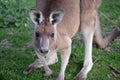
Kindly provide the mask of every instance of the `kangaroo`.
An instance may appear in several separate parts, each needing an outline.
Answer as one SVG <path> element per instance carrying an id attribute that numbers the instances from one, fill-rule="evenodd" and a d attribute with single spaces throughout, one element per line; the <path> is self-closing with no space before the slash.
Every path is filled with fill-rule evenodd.
<path id="1" fill-rule="evenodd" d="M 25 68 L 24 74 L 28 74 L 29 73 L 36 68 L 44 66 L 45 72 L 45 76 L 49 76 L 53 73 L 52 72 L 48 66 L 49 65 L 53 64 L 58 61 L 56 51 L 57 53 L 57 51 L 61 53 L 61 66 L 59 74 L 57 78 L 57 80 L 64 80 L 65 76 L 65 70 L 67 66 L 71 52 L 72 38 L 79 32 L 81 32 L 83 36 L 85 44 L 85 54 L 83 67 L 79 73 L 74 78 L 74 80 L 85 80 L 87 77 L 88 72 L 92 69 L 93 64 L 92 59 L 92 47 L 93 37 L 98 47 L 103 48 L 105 48 L 111 40 L 120 35 L 120 31 L 113 32 L 108 36 L 105 38 L 103 38 L 101 33 L 102 33 L 100 24 L 99 20 L 98 9 L 101 3 L 101 0 L 37 0 L 37 9 L 31 9 L 30 12 L 30 17 L 33 22 L 35 25 L 34 34 L 32 44 L 33 48 L 34 48 L 39 59 L 38 59 L 30 65 L 29 66 L 26 70 Z"/>

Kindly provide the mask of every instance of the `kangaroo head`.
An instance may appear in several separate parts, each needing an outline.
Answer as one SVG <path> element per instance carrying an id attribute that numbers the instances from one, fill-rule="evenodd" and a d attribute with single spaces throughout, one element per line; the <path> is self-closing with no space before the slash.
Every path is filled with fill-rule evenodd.
<path id="1" fill-rule="evenodd" d="M 55 11 L 57 10 L 51 12 L 49 16 L 50 17 L 45 18 L 47 17 L 44 17 L 41 11 L 35 9 L 31 9 L 33 10 L 30 10 L 30 17 L 32 21 L 35 25 L 34 36 L 34 46 L 41 54 L 45 54 L 49 52 L 51 46 L 56 42 L 57 36 L 57 31 L 56 27 L 57 29 L 57 23 L 58 25 L 61 21 L 63 17 L 63 15 L 64 15 L 62 11 L 57 11 L 59 10 Z"/>

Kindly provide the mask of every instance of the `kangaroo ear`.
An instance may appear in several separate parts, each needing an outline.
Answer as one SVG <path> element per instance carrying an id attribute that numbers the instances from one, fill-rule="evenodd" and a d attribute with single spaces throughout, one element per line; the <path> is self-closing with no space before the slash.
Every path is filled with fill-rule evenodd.
<path id="1" fill-rule="evenodd" d="M 52 11 L 50 15 L 49 20 L 52 25 L 56 25 L 62 20 L 64 15 L 63 11 Z"/>
<path id="2" fill-rule="evenodd" d="M 43 18 L 42 12 L 38 10 L 34 9 L 31 9 L 29 13 L 30 17 L 34 24 L 38 25 L 42 22 Z"/>

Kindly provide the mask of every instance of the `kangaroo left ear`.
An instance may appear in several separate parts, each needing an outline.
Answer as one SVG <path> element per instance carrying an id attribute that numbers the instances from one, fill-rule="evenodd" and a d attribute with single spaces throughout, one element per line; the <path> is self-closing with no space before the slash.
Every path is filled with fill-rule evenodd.
<path id="1" fill-rule="evenodd" d="M 49 20 L 52 25 L 56 25 L 60 22 L 62 21 L 64 15 L 63 11 L 52 11 L 50 15 Z"/>

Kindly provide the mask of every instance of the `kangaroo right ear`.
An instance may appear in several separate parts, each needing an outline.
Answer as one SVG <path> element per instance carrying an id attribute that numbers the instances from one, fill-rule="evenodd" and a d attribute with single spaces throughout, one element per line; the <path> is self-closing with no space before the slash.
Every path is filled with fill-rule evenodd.
<path id="1" fill-rule="evenodd" d="M 38 25 L 42 22 L 43 18 L 42 12 L 38 10 L 34 9 L 31 9 L 29 13 L 30 17 L 34 24 Z"/>

